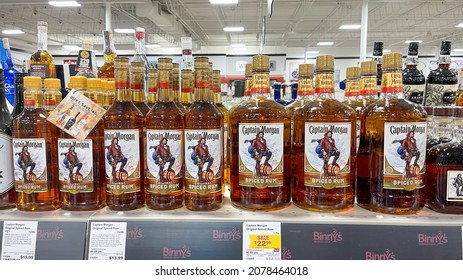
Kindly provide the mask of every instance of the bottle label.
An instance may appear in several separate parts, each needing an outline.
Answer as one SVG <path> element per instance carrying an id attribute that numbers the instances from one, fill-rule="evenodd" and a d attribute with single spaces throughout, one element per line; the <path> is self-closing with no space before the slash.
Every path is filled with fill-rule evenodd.
<path id="1" fill-rule="evenodd" d="M 262 189 L 272 187 L 279 187 L 283 186 L 284 180 L 283 172 L 284 172 L 284 123 L 241 123 L 238 128 L 239 138 L 239 184 L 243 186 L 252 187 Z"/>
<path id="2" fill-rule="evenodd" d="M 223 151 L 222 147 L 223 143 L 223 133 L 221 129 L 201 130 L 191 130 L 189 129 L 185 131 L 185 192 L 194 194 L 205 195 L 222 191 L 223 161 Z"/>
<path id="3" fill-rule="evenodd" d="M 147 147 L 146 149 L 147 153 L 146 157 L 147 161 L 147 180 L 146 191 L 153 193 L 157 193 L 163 195 L 174 195 L 183 191 L 181 182 L 183 178 L 183 135 L 182 131 L 172 130 L 154 130 L 148 129 L 146 136 Z"/>
<path id="4" fill-rule="evenodd" d="M 49 65 L 45 64 L 31 64 L 30 67 L 30 76 L 37 76 L 43 78 L 41 79 L 50 78 L 50 72 Z"/>
<path id="5" fill-rule="evenodd" d="M 78 71 L 87 70 L 93 70 L 92 53 L 92 51 L 86 50 L 79 50 L 77 61 L 75 69 Z"/>
<path id="6" fill-rule="evenodd" d="M 417 123 L 404 122 L 392 123 L 386 122 L 384 128 L 384 150 L 383 187 L 386 189 L 402 189 L 411 191 L 424 186 L 425 165 L 426 151 L 426 122 L 415 122 Z"/>
<path id="7" fill-rule="evenodd" d="M 342 188 L 349 187 L 351 183 L 350 178 L 351 168 L 350 170 L 351 154 L 352 124 L 344 122 L 332 123 L 325 123 L 305 122 L 305 143 L 304 148 L 305 152 L 304 169 L 304 181 L 306 186 L 315 187 L 320 187 L 326 189 Z"/>
<path id="8" fill-rule="evenodd" d="M 359 94 L 360 86 L 359 81 L 349 81 L 347 82 L 346 83 L 345 96 L 356 96 Z"/>
<path id="9" fill-rule="evenodd" d="M 359 85 L 360 89 L 359 90 L 359 95 L 364 96 L 377 96 L 378 90 L 377 85 L 377 81 L 376 77 L 368 77 L 364 78 L 361 78 Z"/>
<path id="10" fill-rule="evenodd" d="M 15 190 L 18 192 L 22 192 L 29 194 L 40 192 L 48 192 L 47 169 L 47 164 L 52 164 L 47 162 L 46 151 L 46 143 L 44 138 L 34 138 L 32 139 L 13 139 L 14 170 L 15 186 Z"/>
<path id="11" fill-rule="evenodd" d="M 458 84 L 447 85 L 443 84 L 427 84 L 426 88 L 425 105 L 428 106 L 450 106 L 455 105 L 456 97 L 456 92 L 458 88 Z"/>
<path id="12" fill-rule="evenodd" d="M 315 93 L 334 93 L 334 75 L 331 73 L 321 73 L 316 75 Z"/>
<path id="13" fill-rule="evenodd" d="M 451 170 L 447 171 L 447 189 L 446 200 L 449 201 L 455 201 L 459 202 L 463 201 L 463 171 L 462 171 Z"/>
<path id="14" fill-rule="evenodd" d="M 269 88 L 270 83 L 270 79 L 268 74 L 254 74 L 252 80 L 252 85 L 251 92 L 254 93 L 269 93 L 270 91 L 270 86 Z"/>
<path id="15" fill-rule="evenodd" d="M 406 99 L 414 103 L 421 105 L 423 104 L 424 96 L 425 84 L 421 84 L 423 85 L 403 85 L 405 98 Z"/>
<path id="16" fill-rule="evenodd" d="M 106 174 L 106 188 L 107 192 L 116 195 L 137 192 L 141 190 L 140 179 L 140 168 L 142 168 L 140 164 L 140 148 L 139 129 L 133 129 L 131 130 L 105 130 L 104 134 L 106 162 L 105 164 Z"/>
<path id="17" fill-rule="evenodd" d="M 2 155 L 2 159 L 0 162 L 0 195 L 4 194 L 14 187 L 13 163 L 12 154 L 13 156 L 12 147 L 12 138 L 8 135 L 0 132 L 0 155 Z"/>
<path id="18" fill-rule="evenodd" d="M 8 102 L 9 108 L 13 108 L 14 104 L 14 99 L 15 85 L 14 81 L 15 81 L 14 77 L 14 73 L 10 72 L 12 71 L 5 70 L 4 77 L 4 82 L 6 101 Z"/>
<path id="19" fill-rule="evenodd" d="M 383 73 L 382 78 L 382 82 L 380 88 L 382 93 L 392 93 L 403 92 L 402 77 L 402 72 L 386 72 L 388 73 Z"/>
<path id="20" fill-rule="evenodd" d="M 58 164 L 59 168 L 59 186 L 61 192 L 67 192 L 74 194 L 88 192 L 93 192 L 94 188 L 93 179 L 93 157 L 92 140 L 76 141 L 72 139 L 60 139 L 58 141 L 58 150 L 59 160 Z"/>
<path id="21" fill-rule="evenodd" d="M 312 79 L 305 78 L 307 79 L 300 79 L 299 82 L 298 95 L 312 95 L 314 94 L 314 90 L 313 81 Z"/>
<path id="22" fill-rule="evenodd" d="M 356 151 L 358 151 L 360 142 L 360 135 L 361 125 L 361 121 L 362 120 L 358 119 L 356 121 L 356 140 L 357 138 L 356 145 Z"/>

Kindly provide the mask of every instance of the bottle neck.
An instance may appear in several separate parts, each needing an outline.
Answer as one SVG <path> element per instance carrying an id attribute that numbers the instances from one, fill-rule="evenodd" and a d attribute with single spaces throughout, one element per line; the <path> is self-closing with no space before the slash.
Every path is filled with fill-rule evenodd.
<path id="1" fill-rule="evenodd" d="M 203 88 L 195 88 L 194 97 L 194 101 L 197 102 L 208 102 L 210 101 L 209 96 L 209 89 L 207 88 L 201 87 Z"/>
<path id="2" fill-rule="evenodd" d="M 270 96 L 270 80 L 269 73 L 270 72 L 267 71 L 263 72 L 255 72 L 253 75 L 252 80 L 251 93 L 253 97 L 263 96 L 264 97 L 269 98 Z M 281 97 L 281 91 L 280 93 L 280 99 Z"/>
<path id="3" fill-rule="evenodd" d="M 141 55 L 145 55 L 145 39 L 140 39 L 136 38 L 135 41 L 135 54 Z"/>
<path id="4" fill-rule="evenodd" d="M 24 107 L 25 109 L 30 108 L 38 108 L 42 107 L 43 103 L 43 94 L 41 89 L 39 88 L 33 88 L 29 89 L 25 89 L 24 92 L 23 96 L 24 102 Z"/>
<path id="5" fill-rule="evenodd" d="M 346 100 L 356 100 L 359 94 L 360 88 L 360 80 L 355 78 L 353 79 L 350 78 L 346 80 L 345 97 Z"/>
<path id="6" fill-rule="evenodd" d="M 445 116 L 434 116 L 433 121 L 433 131 L 434 137 L 438 138 L 439 139 L 449 139 L 449 140 L 453 138 L 453 117 Z"/>
<path id="7" fill-rule="evenodd" d="M 172 88 L 159 88 L 157 95 L 158 101 L 159 102 L 170 102 L 174 101 L 173 99 Z"/>
<path id="8" fill-rule="evenodd" d="M 144 91 L 141 89 L 134 89 L 136 90 L 132 90 L 132 100 L 135 102 L 139 103 L 143 103 L 145 102 L 145 98 Z"/>
<path id="9" fill-rule="evenodd" d="M 118 101 L 131 101 L 131 92 L 129 89 L 129 70 L 126 68 L 122 68 L 120 69 L 116 69 L 115 74 L 115 79 L 116 95 L 115 100 Z"/>
<path id="10" fill-rule="evenodd" d="M 214 92 L 213 95 L 214 103 L 217 104 L 222 104 L 222 97 L 221 92 Z"/>
<path id="11" fill-rule="evenodd" d="M 316 78 L 315 87 L 315 93 L 317 98 L 328 99 L 333 99 L 334 97 L 334 72 L 331 70 L 320 70 L 317 74 L 315 80 Z"/>
<path id="12" fill-rule="evenodd" d="M 443 55 L 441 54 L 438 59 L 439 67 L 442 68 L 448 68 L 451 62 L 451 58 L 450 55 Z"/>
<path id="13" fill-rule="evenodd" d="M 376 99 L 377 97 L 377 79 L 376 75 L 371 74 L 373 75 L 365 75 L 361 76 L 360 82 L 359 85 L 360 86 L 359 93 L 359 98 L 357 99 Z"/>
<path id="14" fill-rule="evenodd" d="M 112 39 L 108 33 L 104 33 L 104 57 L 105 63 L 113 63 L 116 56 L 116 54 L 114 44 Z"/>
<path id="15" fill-rule="evenodd" d="M 47 49 L 47 31 L 43 30 L 39 30 L 41 29 L 39 27 L 38 34 L 38 50 L 46 51 Z"/>
<path id="16" fill-rule="evenodd" d="M 299 96 L 306 97 L 310 97 L 314 95 L 314 91 L 313 78 L 311 77 L 301 77 L 301 78 L 299 81 L 298 91 L 297 94 Z"/>
<path id="17" fill-rule="evenodd" d="M 404 97 L 403 91 L 402 74 L 402 70 L 399 68 L 389 68 L 383 70 L 381 85 L 381 94 L 384 98 L 389 99 L 403 99 Z"/>
<path id="18" fill-rule="evenodd" d="M 418 56 L 412 55 L 408 55 L 406 58 L 406 64 L 407 68 L 411 68 L 413 65 L 416 69 L 416 65 L 418 64 Z"/>
<path id="19" fill-rule="evenodd" d="M 248 97 L 251 96 L 252 82 L 252 77 L 246 77 L 245 82 L 244 96 Z"/>

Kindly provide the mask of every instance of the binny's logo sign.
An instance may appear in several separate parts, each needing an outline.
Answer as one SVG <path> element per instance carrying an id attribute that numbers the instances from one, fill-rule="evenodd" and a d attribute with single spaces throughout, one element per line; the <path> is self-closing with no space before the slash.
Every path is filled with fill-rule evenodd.
<path id="1" fill-rule="evenodd" d="M 184 245 L 180 248 L 175 248 L 165 247 L 162 249 L 162 253 L 163 259 L 186 259 L 191 257 L 192 253 L 190 249 L 190 248 L 185 245 Z"/>
<path id="2" fill-rule="evenodd" d="M 38 229 L 37 232 L 37 240 L 60 240 L 64 238 L 64 234 L 63 230 L 58 227 L 57 227 L 53 230 L 49 231 Z"/>
<path id="3" fill-rule="evenodd" d="M 429 235 L 421 233 L 417 234 L 418 245 L 422 246 L 431 245 L 443 245 L 448 243 L 448 238 L 446 234 L 441 231 L 437 231 L 439 232 L 435 235 Z"/>
<path id="4" fill-rule="evenodd" d="M 134 228 L 130 229 L 127 230 L 126 239 L 129 240 L 137 240 L 142 238 L 143 237 L 143 233 L 142 229 L 136 226 Z"/>
<path id="5" fill-rule="evenodd" d="M 282 248 L 281 256 L 282 260 L 291 260 L 292 258 L 292 254 L 290 249 L 285 247 Z"/>
<path id="6" fill-rule="evenodd" d="M 326 232 L 315 231 L 313 234 L 313 239 L 314 243 L 336 243 L 341 242 L 343 241 L 343 237 L 341 232 L 336 229 L 332 229 L 334 230 L 331 232 L 326 233 Z"/>
<path id="7" fill-rule="evenodd" d="M 385 249 L 387 250 L 383 253 L 380 253 L 368 251 L 365 252 L 365 260 L 396 260 L 396 258 L 395 253 L 388 249 Z"/>
<path id="8" fill-rule="evenodd" d="M 213 230 L 212 234 L 213 238 L 213 241 L 230 241 L 241 240 L 242 236 L 241 231 L 238 229 L 234 228 L 230 231 L 225 231 L 217 230 Z"/>

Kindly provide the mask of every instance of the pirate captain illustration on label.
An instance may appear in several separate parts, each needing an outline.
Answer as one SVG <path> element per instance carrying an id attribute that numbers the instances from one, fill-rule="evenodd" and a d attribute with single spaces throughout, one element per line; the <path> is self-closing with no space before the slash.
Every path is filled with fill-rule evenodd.
<path id="1" fill-rule="evenodd" d="M 397 153 L 399 154 L 401 159 L 405 161 L 405 171 L 402 175 L 406 178 L 410 178 L 415 177 L 420 174 L 420 168 L 417 162 L 420 157 L 420 152 L 417 146 L 416 140 L 414 136 L 415 134 L 414 130 L 410 130 L 407 134 L 405 139 L 399 140 L 395 140 L 391 143 L 400 143 L 400 145 L 397 149 Z"/>
<path id="2" fill-rule="evenodd" d="M 78 155 L 75 150 L 75 141 L 69 148 L 67 152 L 66 153 L 62 153 L 60 154 L 65 156 L 63 160 L 64 166 L 68 169 L 69 173 L 69 182 L 72 183 L 79 183 L 83 181 L 83 176 L 80 172 L 83 166 L 78 157 Z M 75 173 L 74 171 L 75 168 Z"/>
<path id="3" fill-rule="evenodd" d="M 254 177 L 266 177 L 271 175 L 273 167 L 268 163 L 272 156 L 272 153 L 268 147 L 266 139 L 264 137 L 264 132 L 261 130 L 259 130 L 256 135 L 254 139 L 249 140 L 245 140 L 244 143 L 250 143 L 250 146 L 248 147 L 248 151 L 250 155 L 255 161 L 255 168 Z M 262 164 L 262 160 L 265 156 L 265 160 Z"/>
<path id="4" fill-rule="evenodd" d="M 107 147 L 108 150 L 107 155 L 107 159 L 112 168 L 112 182 L 123 182 L 127 181 L 128 177 L 128 172 L 124 168 L 126 165 L 128 160 L 126 156 L 122 152 L 121 146 L 118 144 L 119 140 L 116 136 L 111 141 L 111 145 Z M 119 168 L 116 167 L 119 165 Z"/>
<path id="5" fill-rule="evenodd" d="M 194 146 L 189 146 L 188 149 L 193 149 L 193 152 L 191 154 L 191 158 L 193 162 L 198 168 L 197 176 L 198 182 L 202 183 L 207 182 L 211 182 L 214 177 L 214 173 L 211 169 L 214 159 L 210 153 L 207 145 L 206 144 L 206 137 L 202 137 L 198 140 L 198 144 Z"/>
<path id="6" fill-rule="evenodd" d="M 317 142 L 318 144 L 315 149 L 315 152 L 319 155 L 317 156 L 323 160 L 323 177 L 335 176 L 339 175 L 340 167 L 337 162 L 340 156 L 340 152 L 336 146 L 335 139 L 333 139 L 333 131 L 329 130 L 325 132 L 325 133 L 323 138 L 319 139 L 312 139 L 312 142 Z M 333 158 L 331 163 L 328 162 Z"/>
<path id="7" fill-rule="evenodd" d="M 19 156 L 17 162 L 23 172 L 23 182 L 26 183 L 31 183 L 35 182 L 37 177 L 35 173 L 33 172 L 34 168 L 35 170 L 36 164 L 33 160 L 29 151 L 28 146 L 26 143 L 22 148 L 21 152 L 14 154 Z"/>
<path id="8" fill-rule="evenodd" d="M 172 167 L 176 160 L 171 152 L 170 147 L 167 143 L 168 141 L 166 135 L 159 140 L 159 145 L 155 146 L 150 146 L 149 148 L 154 150 L 152 157 L 155 163 L 155 164 L 159 166 L 159 172 L 158 176 L 159 178 L 159 182 L 171 182 L 175 177 L 175 172 Z M 167 170 L 163 169 L 167 166 Z"/>

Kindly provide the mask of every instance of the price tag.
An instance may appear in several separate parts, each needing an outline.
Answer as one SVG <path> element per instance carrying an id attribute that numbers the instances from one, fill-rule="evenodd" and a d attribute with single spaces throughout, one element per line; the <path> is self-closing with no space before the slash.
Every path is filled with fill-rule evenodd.
<path id="1" fill-rule="evenodd" d="M 127 222 L 93 222 L 91 225 L 90 237 L 89 246 L 89 251 L 88 260 L 125 260 L 126 236 Z"/>
<path id="2" fill-rule="evenodd" d="M 38 221 L 5 221 L 4 223 L 2 245 L 2 251 L 1 260 L 34 260 L 35 258 Z"/>
<path id="3" fill-rule="evenodd" d="M 281 260 L 281 223 L 277 222 L 245 222 L 243 225 L 243 234 L 245 238 L 243 240 L 243 260 Z"/>

